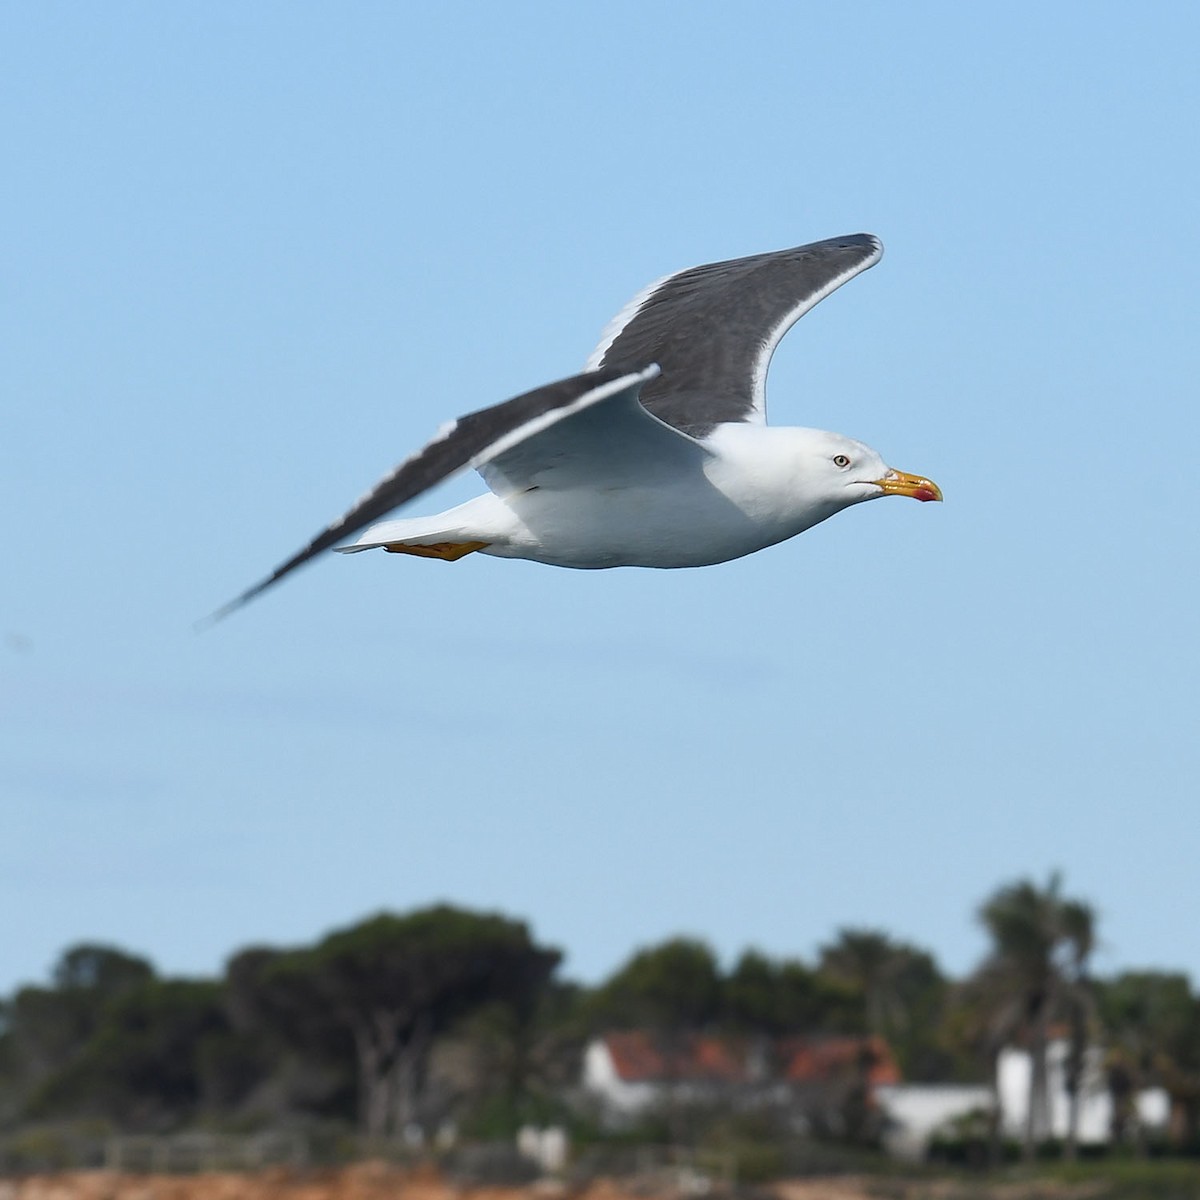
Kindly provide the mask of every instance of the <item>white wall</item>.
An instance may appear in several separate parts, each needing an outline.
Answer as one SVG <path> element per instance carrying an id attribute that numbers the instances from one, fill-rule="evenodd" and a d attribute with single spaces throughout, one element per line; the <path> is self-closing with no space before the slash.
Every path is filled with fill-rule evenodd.
<path id="1" fill-rule="evenodd" d="M 898 1084 L 877 1087 L 873 1094 L 888 1120 L 883 1139 L 885 1150 L 898 1157 L 914 1160 L 923 1158 L 933 1135 L 956 1119 L 978 1110 L 991 1111 L 993 1097 L 991 1089 L 984 1085 L 943 1085 Z"/>
<path id="2" fill-rule="evenodd" d="M 586 1090 L 602 1100 L 613 1112 L 628 1115 L 634 1114 L 646 1108 L 656 1099 L 657 1091 L 654 1084 L 645 1082 L 628 1082 L 620 1078 L 608 1048 L 602 1039 L 595 1039 L 589 1043 L 585 1050 L 583 1068 L 583 1084 Z"/>
<path id="3" fill-rule="evenodd" d="M 1107 1086 L 1103 1065 L 1104 1051 L 1097 1046 L 1086 1051 L 1081 1090 L 1078 1135 L 1080 1143 L 1102 1143 L 1109 1140 L 1112 1118 L 1112 1101 Z M 1021 1137 L 1024 1133 L 1028 1110 L 1031 1057 L 1027 1051 L 1009 1048 L 1001 1053 L 998 1063 L 998 1081 L 1005 1131 L 1010 1136 Z M 1047 1048 L 1049 1107 L 1049 1129 L 1037 1131 L 1039 1137 L 1066 1138 L 1069 1118 L 1069 1097 L 1065 1084 L 1065 1070 L 1068 1047 L 1066 1040 L 1055 1040 Z M 1137 1110 L 1144 1125 L 1153 1128 L 1165 1125 L 1169 1117 L 1169 1100 L 1161 1088 L 1144 1090 L 1137 1098 Z"/>

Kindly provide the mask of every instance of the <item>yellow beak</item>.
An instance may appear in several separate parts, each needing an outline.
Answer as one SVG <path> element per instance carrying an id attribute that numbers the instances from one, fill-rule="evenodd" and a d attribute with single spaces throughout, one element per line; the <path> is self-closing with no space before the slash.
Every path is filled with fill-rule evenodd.
<path id="1" fill-rule="evenodd" d="M 884 493 L 911 497 L 923 502 L 932 501 L 942 501 L 943 496 L 940 488 L 929 479 L 896 470 L 890 470 L 883 478 L 873 481 Z"/>

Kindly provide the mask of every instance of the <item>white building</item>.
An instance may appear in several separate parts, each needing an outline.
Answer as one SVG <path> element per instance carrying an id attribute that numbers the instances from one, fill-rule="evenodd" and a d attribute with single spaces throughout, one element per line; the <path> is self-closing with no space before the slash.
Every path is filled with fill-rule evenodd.
<path id="1" fill-rule="evenodd" d="M 896 1084 L 875 1089 L 875 1097 L 887 1119 L 883 1135 L 884 1150 L 896 1157 L 916 1161 L 925 1158 L 932 1138 L 942 1132 L 953 1137 L 956 1122 L 973 1114 L 991 1114 L 994 1094 L 987 1085 Z"/>
<path id="2" fill-rule="evenodd" d="M 668 1048 L 643 1031 L 622 1031 L 595 1038 L 585 1047 L 582 1082 L 585 1092 L 598 1102 L 608 1119 L 620 1124 L 663 1102 L 669 1096 L 676 1102 L 731 1102 L 749 1106 L 818 1106 L 849 1086 L 865 1086 L 870 1093 L 880 1086 L 899 1083 L 900 1073 L 889 1046 L 879 1038 L 852 1035 L 779 1038 L 772 1041 L 693 1035 L 676 1038 Z"/>
<path id="3" fill-rule="evenodd" d="M 615 1115 L 632 1117 L 650 1107 L 661 1095 L 661 1086 L 655 1079 L 645 1076 L 629 1078 L 632 1073 L 623 1063 L 619 1064 L 617 1054 L 610 1038 L 604 1037 L 591 1040 L 586 1047 L 583 1062 L 583 1083 L 585 1090 L 600 1099 Z"/>
<path id="4" fill-rule="evenodd" d="M 774 1071 L 764 1073 L 762 1063 L 737 1044 L 710 1037 L 691 1038 L 676 1048 L 669 1061 L 645 1033 L 625 1032 L 594 1039 L 584 1050 L 583 1086 L 616 1121 L 633 1118 L 662 1100 L 666 1086 L 695 1100 L 758 1085 L 760 1097 L 768 1094 L 762 1087 L 773 1079 L 784 1088 L 829 1080 L 861 1053 L 864 1039 L 842 1038 L 785 1041 L 776 1048 Z M 886 1119 L 884 1146 L 898 1157 L 922 1159 L 935 1135 L 961 1136 L 961 1121 L 974 1115 L 989 1119 L 998 1093 L 1004 1137 L 1023 1139 L 1028 1113 L 1031 1058 L 1027 1049 L 1009 1048 L 1001 1052 L 997 1064 L 996 1091 L 986 1085 L 944 1085 L 904 1084 L 887 1047 L 875 1039 L 876 1060 L 869 1077 L 872 1099 Z M 1077 1138 L 1082 1145 L 1108 1142 L 1112 1129 L 1112 1099 L 1104 1072 L 1104 1050 L 1093 1046 L 1086 1053 L 1079 1100 Z M 1066 1139 L 1071 1104 L 1066 1086 L 1067 1040 L 1058 1038 L 1047 1045 L 1048 1124 L 1036 1137 Z M 1169 1098 L 1163 1088 L 1146 1089 L 1136 1099 L 1136 1111 L 1145 1130 L 1165 1129 L 1170 1115 Z"/>
<path id="5" fill-rule="evenodd" d="M 1109 1141 L 1112 1129 L 1113 1107 L 1103 1065 L 1104 1053 L 1100 1047 L 1090 1047 L 1085 1054 L 1080 1090 L 1077 1135 L 1081 1144 L 1099 1144 Z M 1009 1047 L 1000 1054 L 997 1067 L 997 1080 L 1004 1131 L 1010 1137 L 1022 1137 L 1027 1124 L 1032 1060 L 1029 1051 Z M 1064 1139 L 1069 1128 L 1070 1098 L 1066 1085 L 1066 1068 L 1069 1045 L 1066 1039 L 1055 1039 L 1047 1045 L 1047 1075 L 1049 1108 L 1047 1128 L 1035 1131 L 1037 1137 Z M 1151 1088 L 1140 1092 L 1135 1101 L 1137 1116 L 1145 1129 L 1165 1129 L 1170 1115 L 1169 1097 L 1163 1088 Z"/>
<path id="6" fill-rule="evenodd" d="M 991 1088 L 986 1086 L 898 1084 L 877 1089 L 876 1097 L 889 1121 L 884 1136 L 885 1148 L 899 1157 L 919 1159 L 924 1156 L 932 1139 L 939 1134 L 954 1136 L 956 1122 L 973 1114 L 990 1115 L 995 1101 Z M 1079 1099 L 1077 1134 L 1080 1144 L 1103 1144 L 1111 1138 L 1113 1107 L 1103 1065 L 1104 1051 L 1094 1046 L 1086 1052 Z M 1027 1050 L 1007 1047 L 998 1057 L 996 1082 L 1004 1137 L 1020 1140 L 1024 1137 L 1029 1112 L 1031 1056 Z M 1036 1138 L 1066 1139 L 1070 1120 L 1070 1097 L 1066 1086 L 1067 1040 L 1053 1040 L 1047 1046 L 1047 1078 L 1049 1107 L 1047 1127 L 1036 1132 Z M 1166 1128 L 1170 1113 L 1169 1097 L 1163 1088 L 1153 1088 L 1142 1091 L 1136 1099 L 1136 1113 L 1144 1128 L 1151 1130 Z"/>

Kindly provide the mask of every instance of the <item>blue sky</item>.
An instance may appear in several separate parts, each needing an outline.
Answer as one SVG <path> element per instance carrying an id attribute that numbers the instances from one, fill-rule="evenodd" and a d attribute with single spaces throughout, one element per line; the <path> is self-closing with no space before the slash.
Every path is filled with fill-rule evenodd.
<path id="1" fill-rule="evenodd" d="M 373 912 L 446 900 L 526 917 L 579 979 L 599 979 L 639 945 L 687 931 L 731 956 L 746 946 L 808 957 L 843 924 L 872 925 L 931 949 L 950 972 L 967 972 L 986 948 L 972 913 L 998 884 L 1054 871 L 1101 912 L 1101 971 L 1147 965 L 1199 972 L 1197 850 L 1196 316 L 1200 9 L 1190 4 L 482 4 L 114 3 L 6 5 L 0 15 L 0 103 L 3 129 L 0 497 L 6 562 L 0 608 L 0 991 L 42 976 L 63 947 L 83 938 L 117 942 L 173 972 L 209 973 L 248 942 L 299 943 Z M 205 635 L 191 624 L 286 557 L 449 418 L 578 370 L 611 315 L 648 281 L 680 267 L 862 230 L 884 239 L 885 259 L 804 318 L 778 350 L 768 387 L 773 421 L 839 429 L 943 485 L 945 505 L 868 504 L 758 556 L 700 571 L 573 572 L 476 556 L 453 565 L 383 555 L 327 556 Z M 479 489 L 463 478 L 413 507 L 429 512 Z"/>

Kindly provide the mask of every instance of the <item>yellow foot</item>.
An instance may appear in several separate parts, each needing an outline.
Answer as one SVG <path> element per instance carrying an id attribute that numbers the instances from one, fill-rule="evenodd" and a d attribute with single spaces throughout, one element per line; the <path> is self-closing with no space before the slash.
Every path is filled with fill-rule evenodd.
<path id="1" fill-rule="evenodd" d="M 428 544 L 407 544 L 398 542 L 386 544 L 383 548 L 390 553 L 404 553 L 424 557 L 440 559 L 446 561 L 456 561 L 466 555 L 487 547 L 490 544 L 479 540 L 462 543 L 447 542 Z"/>

